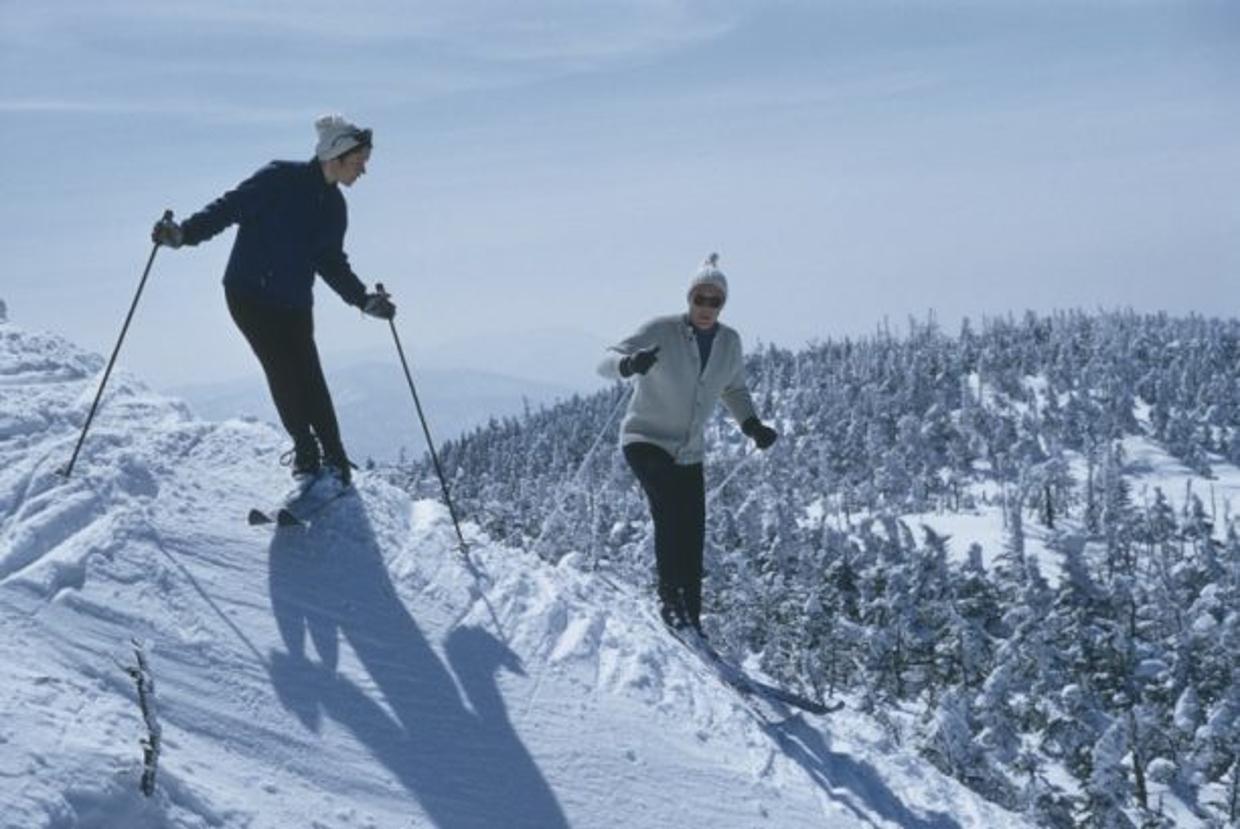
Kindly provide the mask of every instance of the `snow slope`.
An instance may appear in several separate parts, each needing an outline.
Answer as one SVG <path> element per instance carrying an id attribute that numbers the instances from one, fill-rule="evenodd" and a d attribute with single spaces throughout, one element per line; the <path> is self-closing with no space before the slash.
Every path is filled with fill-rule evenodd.
<path id="1" fill-rule="evenodd" d="M 1155 500 L 1155 493 L 1160 490 L 1170 508 L 1183 515 L 1193 496 L 1199 498 L 1210 517 L 1217 539 L 1224 540 L 1236 507 L 1240 502 L 1240 467 L 1230 464 L 1222 454 L 1207 454 L 1212 474 L 1207 478 L 1194 471 L 1147 435 L 1128 435 L 1121 439 L 1123 474 L 1130 487 L 1130 498 L 1135 507 L 1145 508 Z M 979 505 L 971 511 L 908 513 L 901 516 L 912 528 L 928 527 L 940 535 L 949 537 L 949 553 L 958 561 L 966 560 L 968 547 L 975 542 L 982 547 L 984 564 L 989 568 L 1008 543 L 1002 489 L 992 481 L 974 483 L 967 489 Z M 1038 521 L 1029 519 L 1022 524 L 1026 555 L 1038 558 L 1042 574 L 1054 585 L 1062 576 L 1065 545 L 1085 549 L 1102 546 L 1099 541 L 1089 542 L 1077 504 L 1075 517 L 1060 517 L 1056 530 L 1049 530 Z M 1078 452 L 1064 451 L 1079 492 L 1089 475 L 1086 458 Z M 1137 420 L 1151 433 L 1147 408 L 1138 404 Z M 1028 385 L 1043 395 L 1046 383 L 1042 377 L 1028 377 Z M 1008 406 L 1024 405 L 1005 401 Z M 992 390 L 988 399 L 997 399 Z"/>
<path id="2" fill-rule="evenodd" d="M 660 628 L 640 595 L 574 568 L 571 558 L 555 567 L 488 541 L 469 523 L 470 557 L 460 555 L 446 510 L 362 474 L 358 496 L 338 500 L 312 528 L 276 531 L 246 526 L 244 515 L 287 488 L 286 472 L 275 462 L 284 440 L 268 426 L 250 422 L 205 423 L 121 373 L 115 377 L 71 481 L 59 478 L 94 393 L 102 360 L 58 339 L 0 323 L 0 661 L 0 823 L 4 827 L 120 827 L 144 829 L 215 827 L 589 827 L 1012 826 L 1019 821 L 934 771 L 867 718 L 847 711 L 823 719 L 747 702 Z M 155 798 L 138 793 L 144 729 L 127 665 L 133 663 L 131 636 L 145 644 L 154 674 L 164 745 Z"/>

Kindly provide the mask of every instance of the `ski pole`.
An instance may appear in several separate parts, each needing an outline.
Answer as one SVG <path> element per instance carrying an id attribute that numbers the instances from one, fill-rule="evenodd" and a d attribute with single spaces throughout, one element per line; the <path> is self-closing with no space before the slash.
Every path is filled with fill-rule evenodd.
<path id="1" fill-rule="evenodd" d="M 561 512 L 564 501 L 564 496 L 576 483 L 581 473 L 591 459 L 601 440 L 605 437 L 612 422 L 624 403 L 628 400 L 634 389 L 630 386 L 621 393 L 601 429 L 572 476 L 556 495 L 554 509 L 544 522 L 537 538 L 531 548 L 536 555 L 543 539 L 555 519 Z"/>
<path id="2" fill-rule="evenodd" d="M 462 553 L 467 553 L 468 548 L 459 525 L 457 515 L 448 488 L 420 402 L 402 346 L 393 319 L 388 319 L 389 323 L 406 378 L 410 389 L 433 463 L 439 480 L 441 484 L 442 491 L 459 540 Z M 382 284 L 378 283 L 376 287 L 376 292 L 383 296 L 388 296 Z"/>
<path id="3" fill-rule="evenodd" d="M 758 455 L 758 452 L 746 449 L 741 450 L 743 453 L 741 459 L 735 463 L 728 475 L 705 496 L 705 500 L 707 504 L 711 503 L 714 499 L 736 476 L 740 471 Z"/>
<path id="4" fill-rule="evenodd" d="M 160 246 L 160 242 L 155 242 L 153 246 L 132 303 L 100 383 L 98 389 L 72 456 L 67 465 L 58 471 L 66 479 L 70 476 L 91 424 L 132 319 L 152 266 L 156 254 Z M 166 210 L 163 215 L 163 221 L 171 221 L 173 217 L 173 210 Z"/>

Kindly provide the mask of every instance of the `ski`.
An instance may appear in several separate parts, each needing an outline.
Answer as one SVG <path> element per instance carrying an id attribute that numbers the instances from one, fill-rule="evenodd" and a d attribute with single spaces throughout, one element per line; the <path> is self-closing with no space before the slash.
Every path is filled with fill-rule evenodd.
<path id="1" fill-rule="evenodd" d="M 845 707 L 843 702 L 824 704 L 778 686 L 762 682 L 748 675 L 744 670 L 728 661 L 697 633 L 690 630 L 672 630 L 673 635 L 712 667 L 719 678 L 744 696 L 762 698 L 769 702 L 781 703 L 812 714 L 821 715 L 836 713 Z"/>
<path id="2" fill-rule="evenodd" d="M 306 522 L 299 518 L 290 510 L 286 507 L 281 507 L 274 514 L 253 508 L 248 515 L 248 523 L 252 526 L 257 526 L 274 524 L 280 527 L 309 526 Z"/>
<path id="3" fill-rule="evenodd" d="M 844 702 L 840 701 L 830 704 L 821 703 L 778 686 L 762 682 L 749 676 L 744 670 L 733 664 L 714 649 L 705 638 L 691 628 L 680 629 L 669 627 L 651 608 L 646 608 L 654 624 L 666 630 L 689 650 L 696 654 L 715 674 L 722 682 L 731 688 L 753 708 L 757 698 L 775 706 L 786 706 L 817 715 L 829 715 L 845 708 Z M 598 572 L 595 576 L 618 592 L 631 594 L 631 589 L 622 585 L 605 572 Z M 756 711 L 761 718 L 766 717 Z"/>
<path id="4" fill-rule="evenodd" d="M 275 525 L 279 527 L 308 527 L 312 522 L 313 517 L 330 504 L 355 491 L 352 484 L 327 494 L 315 498 L 313 494 L 317 478 L 273 511 L 269 511 L 253 507 L 248 514 L 247 521 L 250 526 Z M 307 503 L 311 504 L 304 509 L 300 508 Z"/>

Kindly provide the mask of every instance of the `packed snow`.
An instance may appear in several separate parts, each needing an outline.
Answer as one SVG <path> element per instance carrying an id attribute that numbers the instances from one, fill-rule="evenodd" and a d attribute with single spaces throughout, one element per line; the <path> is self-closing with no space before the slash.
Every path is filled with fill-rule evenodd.
<path id="1" fill-rule="evenodd" d="M 0 823 L 5 827 L 196 829 L 200 827 L 591 827 L 1012 826 L 1020 821 L 932 768 L 855 710 L 820 717 L 740 695 L 659 625 L 640 591 L 577 569 L 571 556 L 556 566 L 490 541 L 467 519 L 468 555 L 461 552 L 447 511 L 362 472 L 355 495 L 336 500 L 308 529 L 251 528 L 244 519 L 250 507 L 274 505 L 289 483 L 277 460 L 286 442 L 274 426 L 252 421 L 204 422 L 121 371 L 114 375 L 71 479 L 61 476 L 94 395 L 103 360 L 61 339 L 0 325 L 0 659 L 8 666 L 0 698 Z M 141 795 L 143 721 L 132 676 L 133 639 L 145 647 L 154 681 L 163 741 L 154 797 Z"/>

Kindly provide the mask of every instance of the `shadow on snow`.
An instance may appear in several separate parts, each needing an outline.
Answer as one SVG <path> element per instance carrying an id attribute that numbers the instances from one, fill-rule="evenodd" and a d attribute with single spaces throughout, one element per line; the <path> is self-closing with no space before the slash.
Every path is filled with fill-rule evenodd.
<path id="1" fill-rule="evenodd" d="M 512 726 L 494 676 L 501 667 L 522 674 L 519 658 L 483 628 L 456 628 L 444 643 L 447 665 L 438 656 L 395 591 L 360 498 L 347 498 L 332 506 L 330 519 L 310 528 L 277 532 L 270 548 L 269 583 L 273 609 L 288 654 L 273 654 L 271 670 L 274 686 L 284 705 L 315 732 L 323 715 L 345 726 L 411 793 L 434 824 L 443 828 L 505 826 L 562 827 L 568 825 L 557 799 Z M 385 705 L 337 671 L 340 639 L 344 639 L 368 673 Z M 307 634 L 319 658 L 314 662 L 307 653 Z"/>
<path id="2" fill-rule="evenodd" d="M 873 767 L 850 756 L 831 750 L 821 730 L 809 724 L 801 714 L 794 714 L 781 722 L 767 724 L 763 729 L 788 757 L 800 765 L 824 794 L 839 802 L 855 814 L 860 822 L 873 823 L 874 816 L 908 829 L 960 829 L 960 824 L 948 815 L 937 812 L 924 817 L 911 811 L 892 790 Z"/>

